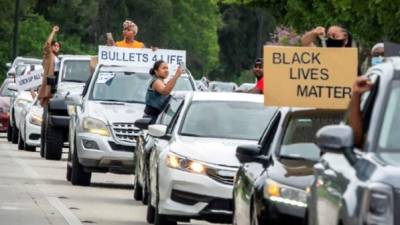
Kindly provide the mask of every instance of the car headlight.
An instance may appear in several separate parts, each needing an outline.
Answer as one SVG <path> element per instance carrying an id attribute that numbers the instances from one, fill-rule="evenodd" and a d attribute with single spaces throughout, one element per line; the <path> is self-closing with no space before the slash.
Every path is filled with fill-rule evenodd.
<path id="1" fill-rule="evenodd" d="M 85 117 L 87 118 L 84 118 L 82 125 L 84 131 L 91 133 L 96 134 L 103 136 L 110 136 L 109 130 L 108 129 L 106 125 L 103 121 L 93 118 L 89 117 Z"/>
<path id="2" fill-rule="evenodd" d="M 29 120 L 30 123 L 35 125 L 40 126 L 42 125 L 42 115 L 41 115 L 35 113 L 31 113 Z"/>
<path id="3" fill-rule="evenodd" d="M 31 102 L 25 99 L 17 99 L 16 102 L 17 106 L 22 107 L 27 104 Z"/>
<path id="4" fill-rule="evenodd" d="M 282 184 L 280 184 L 268 178 L 264 186 L 264 197 L 272 201 L 281 203 L 293 206 L 302 207 L 307 207 L 307 200 L 308 192 L 304 190 L 298 189 L 293 188 Z"/>
<path id="5" fill-rule="evenodd" d="M 194 173 L 205 174 L 206 172 L 206 166 L 201 163 L 197 161 L 188 159 L 182 156 L 177 155 L 172 153 L 169 153 L 166 158 L 166 164 L 168 167 L 181 170 Z"/>

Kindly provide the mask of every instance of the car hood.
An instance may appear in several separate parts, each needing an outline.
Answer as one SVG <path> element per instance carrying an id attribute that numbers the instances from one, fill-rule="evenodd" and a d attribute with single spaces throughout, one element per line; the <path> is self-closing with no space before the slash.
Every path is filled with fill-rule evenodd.
<path id="1" fill-rule="evenodd" d="M 114 123 L 134 123 L 138 119 L 142 118 L 144 110 L 145 105 L 138 103 L 119 103 L 111 102 L 103 101 L 105 102 L 97 101 L 89 101 L 86 107 L 87 112 L 86 114 L 91 116 L 97 118 L 101 119 L 110 125 Z"/>
<path id="2" fill-rule="evenodd" d="M 384 183 L 393 187 L 396 189 L 400 190 L 400 153 L 388 152 L 386 153 L 384 152 L 376 155 L 374 154 L 369 155 L 369 160 L 362 159 L 358 160 L 355 166 L 363 169 L 359 169 L 357 175 L 360 179 L 365 180 L 369 179 L 370 182 Z"/>
<path id="3" fill-rule="evenodd" d="M 179 136 L 173 143 L 171 146 L 171 150 L 176 153 L 187 157 L 193 159 L 207 163 L 219 165 L 221 166 L 238 167 L 241 165 L 235 155 L 237 146 L 244 144 L 256 144 L 256 141 L 241 140 L 223 139 L 209 138 L 187 137 Z"/>
<path id="4" fill-rule="evenodd" d="M 58 92 L 62 94 L 60 95 L 65 95 L 65 93 L 70 92 L 70 94 L 81 94 L 84 88 L 85 84 L 86 83 L 68 82 L 61 82 L 58 88 Z"/>
<path id="5" fill-rule="evenodd" d="M 296 188 L 305 190 L 306 188 L 310 186 L 313 180 L 313 167 L 315 162 L 305 160 L 297 159 L 281 159 L 273 158 L 270 165 L 267 170 L 269 178 L 279 183 L 287 185 Z"/>

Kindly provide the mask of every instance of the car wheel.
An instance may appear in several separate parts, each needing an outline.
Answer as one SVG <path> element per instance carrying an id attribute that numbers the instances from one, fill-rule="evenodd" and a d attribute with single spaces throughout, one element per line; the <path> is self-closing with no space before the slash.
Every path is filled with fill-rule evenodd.
<path id="1" fill-rule="evenodd" d="M 73 145 L 71 145 L 71 140 L 70 143 L 70 148 L 68 152 L 67 163 L 66 179 L 67 181 L 71 181 L 72 171 L 72 165 L 71 167 L 72 163 L 71 150 L 72 147 L 73 149 Z"/>
<path id="2" fill-rule="evenodd" d="M 72 160 L 71 181 L 72 185 L 87 186 L 89 186 L 91 181 L 91 172 L 86 172 L 84 166 L 83 166 L 79 163 L 77 151 L 76 146 L 75 144 L 75 150 L 72 154 Z"/>
<path id="3" fill-rule="evenodd" d="M 22 136 L 20 132 L 19 131 L 18 140 L 18 150 L 24 150 L 24 148 L 25 144 L 23 138 L 22 140 Z"/>
<path id="4" fill-rule="evenodd" d="M 255 210 L 255 206 L 253 204 L 251 211 L 251 225 L 259 225 L 258 217 L 257 214 L 257 210 Z"/>
<path id="5" fill-rule="evenodd" d="M 44 138 L 45 133 L 46 125 L 45 121 L 47 121 L 47 114 L 45 109 L 43 112 L 42 119 L 43 117 L 42 122 L 41 131 L 40 148 L 40 155 L 43 159 L 44 157 L 44 149 L 45 145 L 44 142 L 45 138 Z"/>
<path id="6" fill-rule="evenodd" d="M 155 208 L 152 206 L 151 201 L 151 195 L 149 192 L 149 199 L 147 207 L 147 210 L 146 221 L 151 224 L 154 223 L 155 215 Z"/>
<path id="7" fill-rule="evenodd" d="M 155 208 L 154 225 L 177 225 L 177 221 L 175 221 L 171 219 L 167 216 L 165 215 L 159 214 L 158 209 L 158 203 L 156 208 Z"/>
<path id="8" fill-rule="evenodd" d="M 12 138 L 11 140 L 13 144 L 18 144 L 18 137 L 19 131 L 17 127 L 16 126 L 12 126 Z"/>
<path id="9" fill-rule="evenodd" d="M 63 140 L 63 135 L 62 130 L 48 126 L 46 126 L 45 134 L 44 147 L 44 155 L 46 159 L 53 160 L 60 160 L 62 156 Z"/>
<path id="10" fill-rule="evenodd" d="M 10 142 L 12 141 L 12 128 L 9 123 L 7 131 L 7 141 Z"/>
<path id="11" fill-rule="evenodd" d="M 136 170 L 134 182 L 135 185 L 134 190 L 134 198 L 137 202 L 138 201 L 142 200 L 142 186 L 139 184 L 138 179 L 138 171 Z"/>
<path id="12" fill-rule="evenodd" d="M 146 175 L 147 174 L 144 174 L 145 178 L 144 176 L 144 186 L 142 188 L 142 204 L 147 205 L 148 203 L 148 181 Z"/>

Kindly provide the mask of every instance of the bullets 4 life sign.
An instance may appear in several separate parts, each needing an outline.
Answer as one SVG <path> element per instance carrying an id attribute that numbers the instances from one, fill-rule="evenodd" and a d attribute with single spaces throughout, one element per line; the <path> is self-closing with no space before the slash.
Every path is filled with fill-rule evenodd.
<path id="1" fill-rule="evenodd" d="M 100 64 L 105 65 L 110 65 L 133 66 L 147 68 L 151 68 L 156 61 L 160 60 L 164 60 L 168 64 L 173 67 L 177 67 L 181 62 L 186 63 L 186 51 L 178 50 L 160 49 L 153 51 L 152 49 L 134 48 L 125 48 L 110 46 L 99 46 L 98 56 L 98 60 Z"/>
<path id="2" fill-rule="evenodd" d="M 351 96 L 351 87 L 357 76 L 357 50 L 354 48 L 317 48 L 270 46 L 264 46 L 264 89 L 265 105 L 270 106 L 313 107 L 311 108 L 334 109 L 343 109 L 347 107 Z"/>

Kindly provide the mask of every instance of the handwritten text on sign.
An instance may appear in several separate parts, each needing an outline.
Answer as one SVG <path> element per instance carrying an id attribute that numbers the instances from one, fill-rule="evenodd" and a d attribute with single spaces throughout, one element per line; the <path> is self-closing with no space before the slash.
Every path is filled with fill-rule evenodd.
<path id="1" fill-rule="evenodd" d="M 151 68 L 156 61 L 160 60 L 164 60 L 167 64 L 177 66 L 181 62 L 186 63 L 186 51 L 177 50 L 173 50 L 159 49 L 155 51 L 151 49 L 131 48 L 125 48 L 109 46 L 99 46 L 99 50 L 98 55 L 99 63 L 105 65 L 112 65 L 133 66 L 146 67 Z"/>
<path id="2" fill-rule="evenodd" d="M 352 48 L 315 48 L 293 47 L 271 46 L 265 46 L 264 49 L 264 93 L 266 105 L 281 106 L 304 107 L 308 107 L 332 109 L 342 109 L 346 108 L 351 97 L 351 87 L 357 76 L 357 50 Z"/>
<path id="3" fill-rule="evenodd" d="M 40 70 L 28 71 L 26 72 L 22 75 L 17 77 L 16 80 L 16 81 L 18 88 L 19 91 L 29 90 L 29 89 L 37 87 L 42 84 L 42 77 L 43 71 L 42 69 Z"/>

